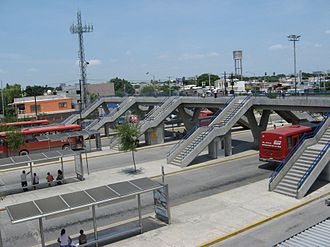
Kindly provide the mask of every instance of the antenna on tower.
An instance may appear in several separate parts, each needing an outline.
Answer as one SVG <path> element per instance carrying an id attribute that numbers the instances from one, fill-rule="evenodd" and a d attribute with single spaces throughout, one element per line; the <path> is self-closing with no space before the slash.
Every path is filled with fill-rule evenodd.
<path id="1" fill-rule="evenodd" d="M 80 95 L 81 109 L 85 109 L 87 102 L 87 89 L 86 76 L 87 76 L 86 72 L 86 68 L 89 63 L 90 62 L 85 61 L 85 57 L 83 41 L 83 33 L 88 32 L 93 32 L 93 25 L 90 24 L 86 25 L 86 23 L 83 27 L 82 23 L 80 10 L 77 13 L 77 24 L 72 24 L 70 28 L 70 32 L 74 34 L 78 34 L 79 44 L 79 64 L 81 72 L 81 74 L 80 85 L 82 82 L 82 87 L 80 86 L 81 90 L 80 91 Z"/>

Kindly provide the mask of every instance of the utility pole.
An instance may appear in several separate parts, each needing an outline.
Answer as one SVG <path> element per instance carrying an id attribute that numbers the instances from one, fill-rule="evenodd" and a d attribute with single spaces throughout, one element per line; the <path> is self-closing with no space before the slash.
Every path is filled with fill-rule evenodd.
<path id="1" fill-rule="evenodd" d="M 289 41 L 292 41 L 293 42 L 294 50 L 294 81 L 295 95 L 297 92 L 297 86 L 296 69 L 296 42 L 299 41 L 301 36 L 299 35 L 290 35 L 288 36 L 287 36 Z"/>
<path id="2" fill-rule="evenodd" d="M 171 76 L 168 76 L 169 86 L 169 96 L 171 96 L 171 84 L 170 86 L 171 81 L 170 80 Z"/>
<path id="3" fill-rule="evenodd" d="M 210 80 L 210 73 L 208 73 L 208 79 L 209 89 L 211 87 Z"/>
<path id="4" fill-rule="evenodd" d="M 2 112 L 4 118 L 5 116 L 4 100 L 3 87 L 3 83 L 1 79 L 1 92 L 2 106 Z"/>
<path id="5" fill-rule="evenodd" d="M 36 116 L 36 120 L 38 120 L 38 116 L 37 103 L 37 97 L 35 93 L 34 98 L 35 112 Z"/>
<path id="6" fill-rule="evenodd" d="M 231 85 L 232 87 L 231 94 L 235 95 L 234 94 L 234 86 L 233 88 L 234 84 L 234 77 L 232 72 L 231 75 Z"/>
<path id="7" fill-rule="evenodd" d="M 70 28 L 70 32 L 73 34 L 78 34 L 79 44 L 79 64 L 81 73 L 82 89 L 81 94 L 82 92 L 82 100 L 81 105 L 82 103 L 82 108 L 85 108 L 87 103 L 87 96 L 86 69 L 88 62 L 85 61 L 85 57 L 83 41 L 83 33 L 88 32 L 92 32 L 93 30 L 93 25 L 82 25 L 81 16 L 81 14 L 79 10 L 77 13 L 77 24 L 72 24 Z"/>
<path id="8" fill-rule="evenodd" d="M 228 86 L 226 75 L 226 70 L 224 73 L 224 81 L 225 93 L 224 91 L 226 97 L 228 94 L 227 88 Z"/>

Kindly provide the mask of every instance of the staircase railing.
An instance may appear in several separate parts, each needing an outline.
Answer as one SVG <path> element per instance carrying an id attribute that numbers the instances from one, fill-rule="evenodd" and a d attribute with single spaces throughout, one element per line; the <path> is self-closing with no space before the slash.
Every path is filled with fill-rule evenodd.
<path id="1" fill-rule="evenodd" d="M 327 143 L 318 154 L 316 158 L 313 161 L 309 167 L 299 181 L 297 185 L 297 193 L 301 186 L 312 171 L 315 167 L 319 161 L 323 156 L 330 146 L 330 139 Z"/>
<path id="2" fill-rule="evenodd" d="M 97 119 L 95 119 L 88 125 L 87 125 L 85 129 L 89 130 L 97 124 L 100 120 L 96 118 Z"/>
<path id="3" fill-rule="evenodd" d="M 142 126 L 147 120 L 151 120 L 149 118 L 153 115 L 155 111 L 161 107 L 168 99 L 170 97 L 165 97 L 163 101 L 160 103 L 160 107 L 159 105 L 157 105 L 144 116 L 144 119 L 139 122 L 139 125 Z"/>
<path id="4" fill-rule="evenodd" d="M 309 139 L 315 136 L 326 121 L 327 119 L 330 115 L 330 111 L 325 114 L 323 119 L 319 124 L 312 132 L 304 133 L 297 144 L 292 148 L 286 157 L 276 168 L 270 176 L 269 184 L 272 182 L 277 175 L 282 169 L 289 160 L 290 160 L 293 155 L 300 147 L 304 142 L 307 139 Z"/>
<path id="5" fill-rule="evenodd" d="M 95 105 L 99 104 L 99 101 L 100 103 L 103 99 L 104 98 L 99 98 L 91 104 L 85 107 L 86 108 L 82 110 L 81 114 L 84 115 L 84 113 L 85 113 L 90 110 L 91 107 Z"/>
<path id="6" fill-rule="evenodd" d="M 188 131 L 187 131 L 186 135 L 182 138 L 182 140 L 172 147 L 167 154 L 167 157 L 171 155 L 176 149 L 179 146 L 195 132 L 200 126 L 198 125 L 196 125 Z M 232 96 L 225 102 L 224 106 L 225 107 L 221 109 L 221 107 L 210 119 L 210 124 L 222 111 L 235 97 L 236 96 Z"/>
<path id="7" fill-rule="evenodd" d="M 225 103 L 223 108 L 219 108 L 213 115 L 210 119 L 210 123 L 223 111 L 226 107 L 227 105 L 228 107 L 229 103 L 231 103 L 232 100 L 236 98 L 235 97 L 233 94 Z"/>
<path id="8" fill-rule="evenodd" d="M 186 155 L 186 154 L 191 152 L 191 150 L 195 148 L 198 144 L 202 142 L 206 136 L 216 128 L 222 127 L 226 125 L 229 121 L 237 112 L 251 97 L 251 95 L 247 95 L 249 96 L 246 96 L 232 112 L 227 116 L 225 120 L 220 122 L 219 124 L 216 124 L 209 126 L 205 132 L 203 132 L 203 136 L 201 140 L 198 142 L 194 143 L 190 146 L 189 150 L 186 151 L 182 154 Z"/>

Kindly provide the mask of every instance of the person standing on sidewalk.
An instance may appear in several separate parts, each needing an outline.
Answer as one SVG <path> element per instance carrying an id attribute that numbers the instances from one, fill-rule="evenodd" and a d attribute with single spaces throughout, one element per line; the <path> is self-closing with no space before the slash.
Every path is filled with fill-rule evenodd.
<path id="1" fill-rule="evenodd" d="M 33 175 L 33 179 L 32 184 L 35 185 L 39 184 L 39 178 L 36 174 L 35 172 Z M 34 190 L 36 189 L 36 186 L 33 186 Z"/>
<path id="2" fill-rule="evenodd" d="M 28 184 L 27 182 L 27 178 L 26 176 L 31 172 L 26 173 L 25 170 L 23 170 L 21 176 L 21 183 L 23 190 L 24 191 L 28 191 L 28 189 L 26 188 Z"/>

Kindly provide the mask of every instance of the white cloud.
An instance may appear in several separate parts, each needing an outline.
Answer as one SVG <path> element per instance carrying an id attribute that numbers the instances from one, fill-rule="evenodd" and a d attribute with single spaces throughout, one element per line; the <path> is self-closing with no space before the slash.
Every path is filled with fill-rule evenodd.
<path id="1" fill-rule="evenodd" d="M 219 53 L 215 52 L 210 52 L 212 53 L 208 53 L 207 56 L 210 57 L 216 57 L 220 55 Z"/>
<path id="2" fill-rule="evenodd" d="M 313 45 L 315 46 L 313 47 L 317 48 L 321 48 L 323 46 L 321 44 L 317 43 Z"/>
<path id="3" fill-rule="evenodd" d="M 268 48 L 271 50 L 277 50 L 284 49 L 287 47 L 281 44 L 275 44 L 273 45 L 272 45 Z"/>
<path id="4" fill-rule="evenodd" d="M 88 61 L 90 66 L 98 65 L 102 64 L 101 60 L 97 59 L 92 59 Z"/>
<path id="5" fill-rule="evenodd" d="M 330 30 L 326 30 L 325 33 L 326 34 L 330 34 Z"/>
<path id="6" fill-rule="evenodd" d="M 163 54 L 161 54 L 157 57 L 160 59 L 164 59 L 169 57 L 169 55 L 165 53 Z"/>
<path id="7" fill-rule="evenodd" d="M 28 72 L 34 73 L 40 71 L 37 69 L 32 67 L 32 68 L 27 69 L 27 73 Z"/>

